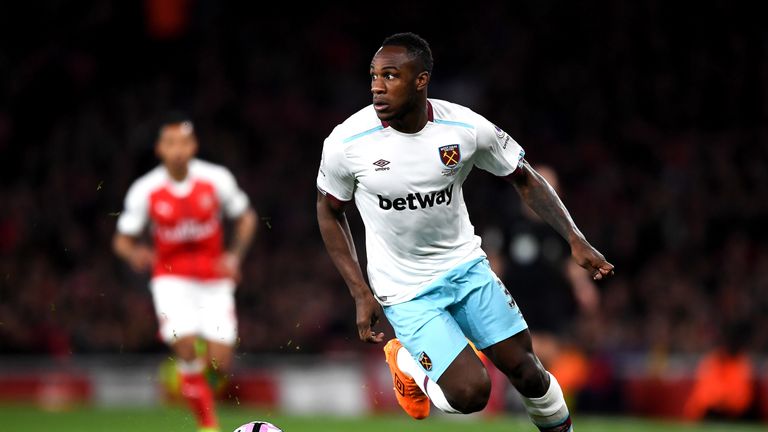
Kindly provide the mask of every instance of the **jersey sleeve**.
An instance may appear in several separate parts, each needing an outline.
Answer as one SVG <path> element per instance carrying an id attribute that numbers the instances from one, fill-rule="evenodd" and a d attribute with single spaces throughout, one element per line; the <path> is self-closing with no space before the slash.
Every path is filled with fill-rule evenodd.
<path id="1" fill-rule="evenodd" d="M 249 208 L 250 204 L 248 197 L 242 189 L 238 185 L 233 174 L 227 169 L 222 167 L 221 172 L 216 185 L 218 195 L 224 214 L 229 218 L 237 218 L 245 212 Z"/>
<path id="2" fill-rule="evenodd" d="M 317 186 L 321 193 L 328 194 L 341 201 L 351 201 L 353 197 L 355 185 L 355 180 L 354 176 L 349 168 L 347 159 L 344 153 L 343 147 L 334 142 L 329 138 L 325 140 L 321 161 L 317 178 Z"/>
<path id="3" fill-rule="evenodd" d="M 476 166 L 497 176 L 506 176 L 514 172 L 518 166 L 525 153 L 522 147 L 508 134 L 483 117 L 478 115 L 480 118 L 477 128 L 477 151 L 473 162 Z"/>
<path id="4" fill-rule="evenodd" d="M 136 181 L 129 189 L 125 199 L 123 211 L 120 214 L 117 221 L 117 231 L 121 234 L 132 236 L 139 236 L 146 226 L 148 218 L 149 197 L 148 190 L 140 183 Z"/>

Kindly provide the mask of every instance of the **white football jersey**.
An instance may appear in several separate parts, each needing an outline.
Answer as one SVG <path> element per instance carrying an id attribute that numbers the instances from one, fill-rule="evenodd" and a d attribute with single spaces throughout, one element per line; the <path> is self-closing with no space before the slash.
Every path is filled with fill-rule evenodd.
<path id="1" fill-rule="evenodd" d="M 411 134 L 401 133 L 379 120 L 372 105 L 360 110 L 334 129 L 325 141 L 317 182 L 319 190 L 342 201 L 354 200 L 365 224 L 369 282 L 378 300 L 386 306 L 410 300 L 433 279 L 459 264 L 485 255 L 480 246 L 480 238 L 475 235 L 463 198 L 462 185 L 474 165 L 497 176 L 507 176 L 515 170 L 525 153 L 520 145 L 506 133 L 480 115 L 463 106 L 436 99 L 428 99 L 429 121 L 421 131 Z"/>

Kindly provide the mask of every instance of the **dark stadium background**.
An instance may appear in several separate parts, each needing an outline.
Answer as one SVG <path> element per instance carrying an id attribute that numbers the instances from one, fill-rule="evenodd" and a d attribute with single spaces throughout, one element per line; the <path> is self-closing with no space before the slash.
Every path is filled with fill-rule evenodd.
<path id="1" fill-rule="evenodd" d="M 245 278 L 237 293 L 242 353 L 299 356 L 379 349 L 356 341 L 353 303 L 323 248 L 315 220 L 315 179 L 323 140 L 336 124 L 369 102 L 368 63 L 383 38 L 397 31 L 415 31 L 430 41 L 436 62 L 429 96 L 465 104 L 504 128 L 526 148 L 528 161 L 552 165 L 559 173 L 564 200 L 585 234 L 617 267 L 616 277 L 600 285 L 602 296 L 599 314 L 573 322 L 569 338 L 592 357 L 618 370 L 629 361 L 646 365 L 661 358 L 695 360 L 722 342 L 728 328 L 739 328 L 746 349 L 759 363 L 768 349 L 768 151 L 768 31 L 762 11 L 724 1 L 698 2 L 626 1 L 363 4 L 345 5 L 250 4 L 237 6 L 202 0 L 152 1 L 16 2 L 0 5 L 0 355 L 5 359 L 29 355 L 58 362 L 91 354 L 165 353 L 158 341 L 146 276 L 136 276 L 111 253 L 110 242 L 129 182 L 155 165 L 152 147 L 158 117 L 170 109 L 184 109 L 194 117 L 201 144 L 201 157 L 229 166 L 261 215 L 260 233 L 244 267 Z M 467 183 L 465 195 L 476 230 L 516 218 L 517 199 L 511 186 L 477 169 Z M 363 239 L 361 222 L 355 217 L 352 229 Z"/>

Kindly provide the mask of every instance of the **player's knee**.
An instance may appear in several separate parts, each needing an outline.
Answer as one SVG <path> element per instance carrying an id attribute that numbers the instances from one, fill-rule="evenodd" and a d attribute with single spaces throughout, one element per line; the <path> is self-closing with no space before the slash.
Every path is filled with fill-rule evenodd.
<path id="1" fill-rule="evenodd" d="M 194 341 L 186 339 L 180 339 L 172 344 L 172 348 L 174 353 L 177 358 L 183 361 L 190 362 L 194 361 L 198 356 L 195 348 Z"/>
<path id="2" fill-rule="evenodd" d="M 458 388 L 452 389 L 451 393 L 446 395 L 449 403 L 453 408 L 464 414 L 480 411 L 487 405 L 490 396 L 491 386 L 490 380 L 486 376 L 481 379 L 464 382 Z"/>

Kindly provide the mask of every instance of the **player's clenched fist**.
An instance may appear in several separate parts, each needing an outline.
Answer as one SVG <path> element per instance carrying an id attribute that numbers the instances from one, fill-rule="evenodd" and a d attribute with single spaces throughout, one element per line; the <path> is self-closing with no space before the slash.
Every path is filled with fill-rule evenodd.
<path id="1" fill-rule="evenodd" d="M 383 341 L 384 335 L 382 332 L 376 333 L 371 328 L 379 321 L 381 314 L 381 307 L 371 294 L 363 298 L 356 300 L 356 308 L 357 324 L 360 340 L 365 342 L 374 343 L 379 343 Z"/>
<path id="2" fill-rule="evenodd" d="M 601 280 L 614 274 L 614 266 L 608 262 L 602 254 L 584 240 L 571 245 L 572 252 L 572 256 L 580 266 L 587 270 L 594 280 Z"/>

